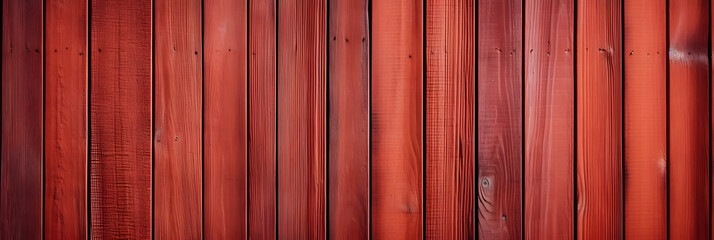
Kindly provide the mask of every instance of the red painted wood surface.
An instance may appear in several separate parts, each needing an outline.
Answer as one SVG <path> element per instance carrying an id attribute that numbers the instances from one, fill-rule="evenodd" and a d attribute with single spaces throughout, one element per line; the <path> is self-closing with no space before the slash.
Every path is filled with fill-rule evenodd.
<path id="1" fill-rule="evenodd" d="M 669 95 L 669 144 L 670 152 L 669 201 L 670 205 L 669 214 L 669 239 L 706 239 L 710 237 L 709 220 L 710 195 L 709 191 L 710 173 L 709 145 L 710 124 L 709 113 L 710 107 L 709 48 L 709 1 L 699 0 L 689 0 L 685 1 L 670 1 L 669 6 Z"/>
<path id="2" fill-rule="evenodd" d="M 522 211 L 521 207 L 522 161 L 522 68 L 522 6 L 519 0 L 479 0 L 478 25 L 478 114 L 478 194 L 479 237 L 489 239 L 493 238 L 504 239 L 520 239 L 522 235 Z"/>
<path id="3" fill-rule="evenodd" d="M 154 232 L 157 239 L 202 239 L 202 205 L 202 68 L 201 1 L 197 0 L 155 0 L 154 5 L 155 38 L 154 81 L 154 206 Z"/>
<path id="4" fill-rule="evenodd" d="M 152 119 L 152 37 L 151 0 L 92 0 L 91 5 L 91 19 L 90 104 L 90 134 L 91 238 L 96 239 L 135 238 L 142 239 L 151 239 L 152 225 L 151 215 L 152 211 L 152 148 L 151 141 Z"/>
<path id="5" fill-rule="evenodd" d="M 46 1 L 45 12 L 45 108 L 45 165 L 44 210 L 44 234 L 47 239 L 87 239 L 87 162 L 87 117 L 87 89 L 88 15 L 87 0 L 71 0 L 69 1 Z"/>
<path id="6" fill-rule="evenodd" d="M 458 1 L 426 0 L 426 87 L 425 91 L 426 103 L 426 169 L 426 214 L 426 239 L 475 239 L 475 226 L 474 188 L 475 150 L 475 51 L 476 44 L 475 37 L 475 1 Z"/>
<path id="7" fill-rule="evenodd" d="M 248 52 L 247 43 L 247 1 L 207 0 L 203 2 L 204 26 L 204 108 L 204 170 L 203 174 L 204 184 L 204 236 L 208 239 L 247 239 L 247 146 L 248 121 L 247 116 L 247 68 Z"/>
<path id="8" fill-rule="evenodd" d="M 369 101 L 369 46 L 370 42 L 369 29 L 368 0 L 331 0 L 329 6 L 329 88 L 328 92 L 329 144 L 329 198 L 328 235 L 330 239 L 368 239 L 370 219 L 369 212 Z"/>
<path id="9" fill-rule="evenodd" d="M 625 12 L 623 21 L 624 33 L 624 122 L 624 154 L 625 237 L 629 239 L 641 238 L 652 239 L 665 239 L 667 234 L 667 96 L 666 23 L 667 12 L 665 0 L 625 0 L 624 5 Z"/>
<path id="10" fill-rule="evenodd" d="M 594 0 L 578 0 L 577 5 L 576 82 L 576 98 L 577 191 L 577 239 L 618 239 L 623 237 L 622 168 L 622 73 L 621 3 L 617 0 L 598 1 Z"/>
<path id="11" fill-rule="evenodd" d="M 248 47 L 249 53 L 248 112 L 248 124 L 249 128 L 248 147 L 249 160 L 248 167 L 248 196 L 249 200 L 248 217 L 248 237 L 255 239 L 275 239 L 276 235 L 276 147 L 276 20 L 276 0 L 249 0 L 249 20 Z"/>
<path id="12" fill-rule="evenodd" d="M 525 128 L 525 226 L 524 233 L 526 239 L 573 239 L 574 235 L 574 149 L 574 82 L 574 3 L 570 0 L 527 0 L 525 8 L 525 60 L 524 64 L 525 78 L 525 112 L 524 120 Z"/>
<path id="13" fill-rule="evenodd" d="M 2 15 L 2 109 L 2 134 L 0 168 L 0 239 L 38 239 L 42 238 L 43 224 L 42 216 L 43 202 L 43 64 L 43 0 L 3 0 Z"/>
<path id="14" fill-rule="evenodd" d="M 325 194 L 326 166 L 326 68 L 326 2 L 321 0 L 300 1 L 296 0 L 284 0 L 278 6 L 278 81 L 277 113 L 278 129 L 277 153 L 278 158 L 278 238 L 293 238 L 324 239 L 326 232 L 325 224 L 326 198 Z"/>

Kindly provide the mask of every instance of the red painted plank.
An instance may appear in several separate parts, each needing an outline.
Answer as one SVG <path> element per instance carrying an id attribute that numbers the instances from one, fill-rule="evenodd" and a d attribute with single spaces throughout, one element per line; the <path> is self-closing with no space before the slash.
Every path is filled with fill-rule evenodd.
<path id="1" fill-rule="evenodd" d="M 249 161 L 248 181 L 249 185 L 248 234 L 250 238 L 259 239 L 275 239 L 276 233 L 276 137 L 276 41 L 276 15 L 275 0 L 249 0 L 249 31 L 248 35 L 249 59 L 248 107 L 249 115 L 248 147 Z"/>
<path id="2" fill-rule="evenodd" d="M 369 235 L 369 92 L 369 25 L 368 0 L 331 0 L 330 5 L 329 28 L 329 97 L 329 161 L 329 235 L 330 239 L 367 239 Z"/>
<path id="3" fill-rule="evenodd" d="M 73 0 L 61 1 L 46 1 L 45 22 L 46 26 L 45 63 L 45 175 L 44 208 L 44 236 L 53 239 L 87 239 L 87 233 L 87 88 L 87 49 L 88 17 L 87 0 Z"/>
<path id="4" fill-rule="evenodd" d="M 522 78 L 522 6 L 520 0 L 479 0 L 478 44 L 478 169 L 479 199 L 478 203 L 479 219 L 479 235 L 484 238 L 513 239 L 520 239 L 522 235 L 521 182 L 522 171 L 521 166 L 522 151 L 521 147 L 522 135 Z"/>
<path id="5" fill-rule="evenodd" d="M 577 181 L 578 218 L 577 239 L 618 239 L 623 237 L 622 210 L 622 114 L 622 71 L 621 4 L 620 0 L 578 0 L 577 5 L 577 33 L 576 54 L 577 58 L 576 85 L 576 105 Z"/>
<path id="6" fill-rule="evenodd" d="M 710 235 L 709 201 L 710 151 L 709 137 L 710 84 L 709 73 L 710 69 L 709 56 L 709 1 L 701 0 L 684 0 L 669 2 L 669 86 L 669 140 L 670 154 L 669 201 L 670 205 L 669 220 L 670 226 L 669 239 L 707 239 Z"/>
<path id="7" fill-rule="evenodd" d="M 295 0 L 286 0 L 279 3 L 278 32 L 278 98 L 277 102 L 278 132 L 277 152 L 278 156 L 278 230 L 279 238 L 295 238 L 324 239 L 326 231 L 325 226 L 325 213 L 326 133 L 326 75 L 326 2 L 322 0 L 299 1 Z"/>
<path id="8" fill-rule="evenodd" d="M 393 1 L 372 1 L 372 45 L 371 122 L 371 221 L 371 237 L 378 239 L 422 239 L 423 227 L 422 171 L 423 123 L 422 101 L 423 93 L 423 0 L 395 0 Z"/>
<path id="9" fill-rule="evenodd" d="M 574 179 L 573 175 L 574 167 L 574 57 L 573 49 L 574 21 L 573 0 L 526 0 L 525 34 L 525 122 L 525 239 L 573 239 L 574 235 Z"/>
<path id="10" fill-rule="evenodd" d="M 2 57 L 2 135 L 0 166 L 0 239 L 41 239 L 43 230 L 42 210 L 43 174 L 43 28 L 43 0 L 3 0 Z"/>
<path id="11" fill-rule="evenodd" d="M 426 225 L 426 239 L 475 239 L 474 177 L 475 151 L 475 39 L 475 2 L 454 0 L 427 0 L 426 7 L 426 129 Z"/>
<path id="12" fill-rule="evenodd" d="M 665 239 L 667 235 L 667 131 L 667 101 L 666 91 L 667 85 L 666 34 L 666 0 L 625 0 L 624 5 L 624 64 L 625 90 L 624 121 L 625 163 L 624 167 L 625 187 L 625 236 L 629 239 L 641 238 L 652 239 Z"/>
<path id="13" fill-rule="evenodd" d="M 91 237 L 97 239 L 135 238 L 144 239 L 151 239 L 151 131 L 152 125 L 151 116 L 151 72 L 151 1 L 143 0 L 114 0 L 106 1 L 92 0 L 91 5 L 91 45 L 90 137 Z"/>
<path id="14" fill-rule="evenodd" d="M 247 239 L 247 164 L 247 90 L 247 1 L 219 0 L 205 0 L 203 4 L 204 22 L 204 120 L 204 171 L 203 175 L 205 187 L 204 196 L 204 236 L 208 239 Z"/>

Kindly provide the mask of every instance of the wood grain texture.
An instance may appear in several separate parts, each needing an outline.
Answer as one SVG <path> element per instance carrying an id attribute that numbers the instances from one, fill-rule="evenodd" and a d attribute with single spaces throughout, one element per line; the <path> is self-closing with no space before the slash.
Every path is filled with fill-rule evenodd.
<path id="1" fill-rule="evenodd" d="M 444 0 L 427 0 L 426 5 L 426 120 L 426 200 L 426 219 L 425 226 L 427 239 L 472 239 L 476 238 L 475 227 L 475 188 L 474 184 L 475 156 L 475 50 L 476 44 L 475 37 L 475 1 Z"/>
<path id="2" fill-rule="evenodd" d="M 710 151 L 709 137 L 710 125 L 709 113 L 710 107 L 709 48 L 709 1 L 701 0 L 670 1 L 669 6 L 669 97 L 669 144 L 670 152 L 669 201 L 670 205 L 669 214 L 669 239 L 708 239 L 710 235 L 709 213 Z"/>
<path id="3" fill-rule="evenodd" d="M 156 239 L 202 239 L 202 190 L 202 73 L 201 0 L 156 0 L 154 4 L 155 24 L 154 96 L 155 100 L 154 115 L 154 229 Z"/>
<path id="4" fill-rule="evenodd" d="M 90 103 L 90 134 L 91 238 L 96 239 L 109 239 L 124 238 L 151 239 L 152 191 L 151 187 L 152 157 L 151 137 L 152 121 L 152 65 L 151 0 L 91 0 L 91 18 Z"/>
<path id="5" fill-rule="evenodd" d="M 625 80 L 624 99 L 624 133 L 625 153 L 624 165 L 625 237 L 629 239 L 641 238 L 650 239 L 666 239 L 667 233 L 667 95 L 666 20 L 667 12 L 665 0 L 625 0 L 624 5 L 624 76 Z"/>
<path id="6" fill-rule="evenodd" d="M 525 31 L 525 111 L 525 227 L 524 231 L 525 239 L 574 239 L 574 234 L 574 152 L 575 148 L 574 137 L 574 51 L 574 4 L 572 0 L 526 0 Z"/>
<path id="7" fill-rule="evenodd" d="M 518 0 L 479 0 L 478 41 L 478 182 L 478 194 L 479 237 L 487 239 L 520 239 L 522 235 L 522 211 L 521 207 L 522 161 L 522 68 L 522 2 Z"/>
<path id="8" fill-rule="evenodd" d="M 331 0 L 329 6 L 329 86 L 328 104 L 329 132 L 329 198 L 328 235 L 330 239 L 368 239 L 369 235 L 369 125 L 369 20 L 367 0 Z"/>
<path id="9" fill-rule="evenodd" d="M 0 168 L 0 239 L 38 239 L 42 238 L 43 224 L 43 109 L 43 0 L 3 0 L 2 15 L 2 133 Z"/>
<path id="10" fill-rule="evenodd" d="M 423 107 L 423 0 L 397 0 L 393 1 L 372 1 L 372 42 L 371 125 L 371 237 L 375 239 L 421 239 L 423 234 L 422 166 L 423 162 Z"/>
<path id="11" fill-rule="evenodd" d="M 576 102 L 577 184 L 577 239 L 618 239 L 623 237 L 622 170 L 622 74 L 621 1 L 615 0 L 578 0 L 577 5 L 576 82 Z"/>
<path id="12" fill-rule="evenodd" d="M 248 105 L 249 116 L 248 124 L 249 128 L 248 147 L 249 161 L 248 165 L 249 199 L 248 220 L 249 224 L 248 237 L 254 239 L 276 239 L 276 233 L 276 144 L 276 14 L 276 5 L 275 0 L 249 0 L 249 31 L 248 36 L 249 60 Z"/>
<path id="13" fill-rule="evenodd" d="M 325 192 L 326 168 L 326 66 L 326 1 L 318 0 L 300 1 L 296 0 L 284 0 L 278 6 L 278 83 L 278 112 L 278 141 L 277 145 L 278 163 L 278 230 L 279 238 L 305 239 L 324 239 L 326 232 L 325 224 L 326 198 Z"/>
<path id="14" fill-rule="evenodd" d="M 87 118 L 87 97 L 88 73 L 87 69 L 88 25 L 88 9 L 86 0 L 71 0 L 67 1 L 53 0 L 46 1 L 45 14 L 45 100 L 45 176 L 44 199 L 44 236 L 50 239 L 87 239 L 87 162 Z"/>
<path id="15" fill-rule="evenodd" d="M 204 235 L 206 239 L 247 239 L 247 147 L 248 135 L 247 96 L 248 92 L 247 83 L 247 26 L 248 1 L 218 0 L 204 0 L 203 4 L 204 22 L 204 122 L 204 170 L 203 175 L 205 187 L 204 194 Z"/>

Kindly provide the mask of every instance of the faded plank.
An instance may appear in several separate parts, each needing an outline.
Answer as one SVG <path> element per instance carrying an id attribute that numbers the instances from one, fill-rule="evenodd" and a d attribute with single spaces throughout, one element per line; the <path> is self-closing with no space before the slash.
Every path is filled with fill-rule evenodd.
<path id="1" fill-rule="evenodd" d="M 3 0 L 2 15 L 2 118 L 2 136 L 0 166 L 0 239 L 41 239 L 43 230 L 43 199 L 43 81 L 43 0 Z"/>
<path id="2" fill-rule="evenodd" d="M 204 235 L 206 239 L 247 239 L 247 134 L 248 130 L 247 101 L 248 90 L 247 85 L 247 12 L 248 2 L 244 0 L 205 0 L 203 4 L 204 22 L 204 113 L 204 187 Z"/>
<path id="3" fill-rule="evenodd" d="M 325 190 L 326 166 L 326 60 L 326 1 L 320 0 L 299 1 L 295 0 L 284 0 L 278 6 L 278 74 L 277 120 L 278 141 L 277 145 L 278 163 L 278 238 L 325 239 L 326 202 Z"/>
<path id="4" fill-rule="evenodd" d="M 44 198 L 44 234 L 47 239 L 87 239 L 87 145 L 87 98 L 87 75 L 88 9 L 86 0 L 46 1 L 45 22 L 46 26 L 45 63 L 45 185 Z"/>
<path id="5" fill-rule="evenodd" d="M 665 0 L 625 0 L 624 5 L 624 88 L 624 141 L 625 145 L 624 160 L 624 191 L 625 237 L 629 239 L 641 238 L 648 239 L 667 239 L 667 233 L 667 112 L 667 97 L 666 20 L 667 12 Z"/>
<path id="6" fill-rule="evenodd" d="M 329 137 L 329 198 L 328 235 L 330 239 L 368 239 L 369 235 L 369 82 L 369 21 L 367 0 L 330 0 L 329 21 L 329 89 L 328 99 Z"/>
<path id="7" fill-rule="evenodd" d="M 573 49 L 574 31 L 574 8 L 572 0 L 526 0 L 525 35 L 525 107 L 525 225 L 524 233 L 526 239 L 573 239 L 574 235 L 574 145 L 574 57 Z"/>
<path id="8" fill-rule="evenodd" d="M 91 18 L 90 105 L 90 135 L 91 237 L 95 239 L 109 239 L 128 238 L 147 239 L 151 238 L 152 191 L 151 187 L 152 155 L 151 139 L 152 119 L 152 29 L 152 3 L 148 0 L 91 0 Z"/>
<path id="9" fill-rule="evenodd" d="M 709 197 L 710 165 L 709 153 L 710 123 L 709 115 L 710 105 L 709 21 L 709 1 L 703 0 L 669 1 L 669 84 L 669 146 L 670 150 L 669 189 L 669 239 L 708 239 L 710 235 Z"/>
<path id="10" fill-rule="evenodd" d="M 423 92 L 423 0 L 396 0 L 392 1 L 372 1 L 372 41 L 371 125 L 371 237 L 375 239 L 421 239 L 423 232 L 422 166 L 423 162 L 423 114 L 422 110 Z"/>
<path id="11" fill-rule="evenodd" d="M 518 0 L 479 0 L 478 43 L 478 182 L 479 199 L 478 204 L 479 228 L 479 236 L 488 239 L 520 239 L 522 235 L 522 211 L 521 207 L 522 161 L 522 67 L 522 2 Z"/>
<path id="12" fill-rule="evenodd" d="M 426 7 L 426 120 L 426 177 L 426 219 L 425 226 L 427 239 L 472 239 L 476 238 L 475 227 L 475 188 L 474 184 L 475 144 L 475 36 L 475 1 L 444 0 L 427 0 Z"/>

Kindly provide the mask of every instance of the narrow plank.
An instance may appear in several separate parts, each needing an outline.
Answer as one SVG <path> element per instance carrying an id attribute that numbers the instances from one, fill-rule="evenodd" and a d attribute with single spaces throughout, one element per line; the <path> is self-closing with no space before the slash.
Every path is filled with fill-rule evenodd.
<path id="1" fill-rule="evenodd" d="M 151 187 L 152 155 L 151 140 L 152 118 L 152 49 L 152 27 L 151 0 L 92 0 L 90 21 L 91 51 L 90 70 L 90 175 L 91 237 L 95 239 L 106 239 L 129 238 L 147 239 L 151 238 L 152 191 Z"/>
<path id="2" fill-rule="evenodd" d="M 479 199 L 478 203 L 479 219 L 479 236 L 488 239 L 520 239 L 522 235 L 522 211 L 521 207 L 522 161 L 522 78 L 522 2 L 518 0 L 479 0 L 478 41 L 478 164 Z"/>
<path id="3" fill-rule="evenodd" d="M 618 239 L 623 237 L 622 168 L 622 74 L 621 1 L 617 0 L 578 0 L 577 5 L 576 82 L 576 93 L 577 177 L 577 239 Z"/>
<path id="4" fill-rule="evenodd" d="M 426 7 L 426 130 L 426 182 L 426 219 L 425 226 L 427 239 L 474 239 L 476 235 L 475 230 L 474 182 L 475 144 L 475 41 L 475 1 L 445 0 L 427 0 Z"/>
<path id="5" fill-rule="evenodd" d="M 526 239 L 574 239 L 574 149 L 574 90 L 574 8 L 572 0 L 526 0 L 525 31 L 525 107 L 525 225 L 524 234 Z"/>
<path id="6" fill-rule="evenodd" d="M 87 239 L 87 94 L 87 51 L 88 15 L 87 0 L 63 0 L 46 1 L 45 26 L 45 54 L 45 155 L 44 234 L 46 238 L 57 239 Z"/>
<path id="7" fill-rule="evenodd" d="M 629 239 L 641 238 L 652 239 L 666 239 L 667 235 L 667 124 L 667 96 L 666 23 L 666 0 L 625 0 L 624 5 L 624 76 L 625 80 L 624 99 L 624 127 L 625 157 L 624 161 L 625 205 L 625 237 Z"/>
<path id="8" fill-rule="evenodd" d="M 247 131 L 247 99 L 248 90 L 247 85 L 247 0 L 205 0 L 203 4 L 204 24 L 204 108 L 204 171 L 203 175 L 205 187 L 204 196 L 204 216 L 205 220 L 203 232 L 206 239 L 247 239 Z"/>
<path id="9" fill-rule="evenodd" d="M 369 235 L 369 69 L 369 17 L 367 0 L 331 0 L 329 14 L 329 78 L 328 110 L 329 126 L 329 198 L 328 235 L 330 239 L 368 239 Z"/>
<path id="10" fill-rule="evenodd" d="M 669 6 L 669 82 L 669 144 L 670 152 L 669 201 L 670 205 L 669 220 L 670 227 L 669 239 L 708 239 L 710 235 L 709 200 L 710 153 L 709 134 L 710 87 L 709 70 L 709 0 L 683 0 L 681 1 L 670 1 Z"/>
<path id="11" fill-rule="evenodd" d="M 278 133 L 277 153 L 278 157 L 278 238 L 286 238 L 324 239 L 326 234 L 325 221 L 326 217 L 325 212 L 326 136 L 326 47 L 326 1 L 320 0 L 299 1 L 295 0 L 284 0 L 278 6 L 278 71 L 277 81 L 278 91 L 277 109 L 278 119 L 277 129 Z"/>
<path id="12" fill-rule="evenodd" d="M 43 36 L 43 0 L 3 0 L 2 49 L 2 135 L 0 166 L 0 239 L 41 239 L 43 230 L 42 210 L 43 184 Z"/>
<path id="13" fill-rule="evenodd" d="M 248 165 L 249 201 L 250 206 L 248 210 L 248 236 L 252 239 L 275 239 L 276 235 L 276 144 L 276 14 L 276 0 L 249 0 L 249 28 L 248 39 L 249 56 L 248 109 L 249 113 L 248 147 L 249 161 Z"/>
<path id="14" fill-rule="evenodd" d="M 421 239 L 423 232 L 422 166 L 423 162 L 423 114 L 422 110 L 423 76 L 423 0 L 397 0 L 393 1 L 372 1 L 372 53 L 371 114 L 370 118 L 371 126 L 371 237 L 375 239 Z"/>

